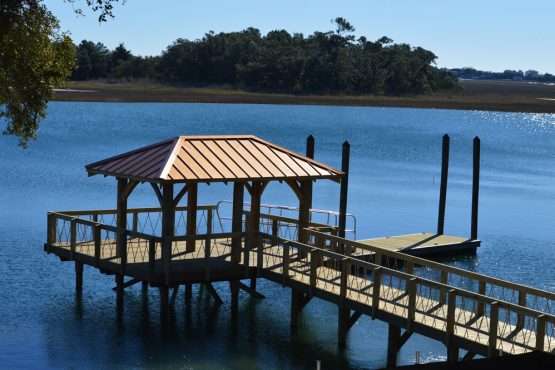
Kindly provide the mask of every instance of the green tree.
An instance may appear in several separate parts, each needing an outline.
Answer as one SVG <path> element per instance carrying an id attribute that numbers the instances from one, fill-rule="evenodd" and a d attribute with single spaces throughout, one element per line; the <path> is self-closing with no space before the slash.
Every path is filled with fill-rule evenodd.
<path id="1" fill-rule="evenodd" d="M 0 4 L 0 121 L 4 121 L 6 125 L 5 134 L 16 135 L 21 146 L 26 147 L 30 139 L 35 139 L 39 121 L 46 116 L 47 101 L 51 96 L 54 87 L 61 84 L 68 78 L 75 63 L 76 52 L 70 38 L 60 31 L 59 24 L 57 20 L 39 0 L 3 0 Z"/>

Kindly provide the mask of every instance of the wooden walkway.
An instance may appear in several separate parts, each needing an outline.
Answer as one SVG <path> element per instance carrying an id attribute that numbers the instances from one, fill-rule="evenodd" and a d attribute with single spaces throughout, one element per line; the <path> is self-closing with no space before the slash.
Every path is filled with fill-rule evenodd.
<path id="1" fill-rule="evenodd" d="M 104 272 L 121 276 L 121 288 L 131 284 L 124 283 L 123 277 L 157 286 L 173 287 L 183 284 L 265 278 L 292 289 L 291 322 L 295 328 L 298 315 L 309 301 L 315 297 L 337 304 L 339 308 L 338 329 L 339 344 L 344 344 L 349 329 L 362 314 L 389 323 L 388 358 L 393 357 L 414 332 L 442 342 L 446 345 L 449 359 L 458 359 L 459 349 L 468 350 L 467 359 L 477 355 L 519 354 L 535 350 L 555 352 L 555 294 L 493 278 L 379 247 L 374 242 L 367 244 L 344 239 L 311 229 L 306 229 L 309 245 L 263 233 L 223 233 L 174 238 L 168 264 L 164 264 L 161 238 L 127 230 L 125 243 L 117 242 L 118 228 L 70 216 L 56 215 L 58 221 L 45 246 L 47 252 L 56 254 L 63 260 L 74 260 L 77 266 L 85 264 L 95 267 Z M 359 253 L 374 254 L 373 263 L 360 260 Z"/>

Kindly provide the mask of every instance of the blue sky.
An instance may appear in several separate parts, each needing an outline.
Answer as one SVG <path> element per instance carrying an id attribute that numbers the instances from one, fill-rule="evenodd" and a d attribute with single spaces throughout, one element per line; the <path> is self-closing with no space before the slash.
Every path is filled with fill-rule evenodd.
<path id="1" fill-rule="evenodd" d="M 316 30 L 322 31 L 333 29 L 330 20 L 338 16 L 346 17 L 356 28 L 356 36 L 363 35 L 374 41 L 385 34 L 395 41 L 423 47 L 432 51 L 438 56 L 437 64 L 441 67 L 453 67 L 472 66 L 480 69 L 499 71 L 506 69 L 534 69 L 544 72 L 555 73 L 555 20 L 555 1 L 551 0 L 480 0 L 453 1 L 447 0 L 384 0 L 380 1 L 346 0 L 337 1 L 319 0 L 282 0 L 278 1 L 230 0 L 193 1 L 187 0 L 129 0 L 123 5 L 115 5 L 116 18 L 99 25 L 95 14 L 88 10 L 85 17 L 77 17 L 69 4 L 61 0 L 46 0 L 45 4 L 61 21 L 62 29 L 69 32 L 76 43 L 84 39 L 102 42 L 111 49 L 122 41 L 136 55 L 159 55 L 168 44 L 180 37 L 191 39 L 200 38 L 207 31 L 236 31 L 251 26 L 258 28 L 264 33 L 276 29 L 285 29 L 291 32 L 301 32 L 307 35 Z"/>

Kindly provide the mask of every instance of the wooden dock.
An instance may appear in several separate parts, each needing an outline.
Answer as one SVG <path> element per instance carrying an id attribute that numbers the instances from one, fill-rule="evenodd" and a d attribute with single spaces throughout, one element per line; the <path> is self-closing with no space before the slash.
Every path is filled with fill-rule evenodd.
<path id="1" fill-rule="evenodd" d="M 185 285 L 186 297 L 190 297 L 192 283 L 205 284 L 217 303 L 223 302 L 211 285 L 215 281 L 229 281 L 232 314 L 237 313 L 241 289 L 257 297 L 256 284 L 258 278 L 268 279 L 291 289 L 291 328 L 295 331 L 299 315 L 312 298 L 319 298 L 338 305 L 338 344 L 345 347 L 349 329 L 363 314 L 385 322 L 389 325 L 387 366 L 395 366 L 397 353 L 414 332 L 445 343 L 448 361 L 459 361 L 459 349 L 466 350 L 465 360 L 478 355 L 490 357 L 535 351 L 555 351 L 555 293 L 512 283 L 417 257 L 412 254 L 475 249 L 479 244 L 477 233 L 479 138 L 474 139 L 474 167 L 470 239 L 444 236 L 444 225 L 449 137 L 444 138 L 437 234 L 425 234 L 356 241 L 345 239 L 350 143 L 343 143 L 341 172 L 314 160 L 314 137 L 307 137 L 306 157 L 253 136 L 236 136 L 178 137 L 109 158 L 86 166 L 89 175 L 114 176 L 117 180 L 116 210 L 49 212 L 45 251 L 75 264 L 75 286 L 78 292 L 83 289 L 83 271 L 85 264 L 115 277 L 118 314 L 123 310 L 124 289 L 136 283 L 159 289 L 161 320 L 165 320 L 180 285 Z M 198 205 L 198 184 L 215 182 L 233 183 L 233 202 L 230 231 L 213 232 L 215 207 Z M 337 227 L 310 222 L 313 184 L 317 180 L 340 181 L 340 201 Z M 261 196 L 270 181 L 284 182 L 299 199 L 298 220 L 261 214 Z M 146 183 L 151 186 L 160 204 L 160 208 L 128 208 L 128 198 L 137 186 Z M 245 189 L 250 195 L 250 210 L 245 213 L 244 204 Z M 187 207 L 178 206 L 183 197 L 187 199 Z M 250 279 L 250 287 L 243 283 L 241 279 Z M 367 261 L 361 260 L 361 256 L 373 256 Z"/>
<path id="2" fill-rule="evenodd" d="M 467 238 L 429 233 L 420 233 L 359 240 L 358 242 L 365 245 L 372 246 L 390 251 L 405 253 L 410 255 L 428 258 L 437 258 L 446 257 L 464 254 L 475 254 L 477 249 L 480 245 L 481 241 Z M 373 253 L 359 248 L 355 253 L 362 258 L 369 258 Z"/>
<path id="3" fill-rule="evenodd" d="M 524 286 L 507 282 L 388 249 L 349 240 L 306 228 L 309 245 L 260 232 L 197 235 L 193 237 L 176 237 L 172 245 L 169 269 L 164 271 L 161 251 L 162 245 L 160 237 L 137 235 L 127 240 L 125 257 L 118 251 L 116 239 L 110 238 L 105 231 L 115 230 L 114 227 L 60 214 L 51 214 L 51 219 L 56 219 L 56 235 L 45 246 L 45 250 L 58 256 L 63 260 L 75 260 L 77 273 L 82 275 L 82 265 L 95 266 L 105 273 L 129 278 L 127 282 L 121 279 L 119 290 L 142 280 L 152 286 L 173 288 L 175 293 L 179 285 L 189 286 L 193 283 L 209 284 L 214 281 L 264 278 L 290 288 L 292 292 L 291 311 L 291 326 L 296 328 L 299 313 L 312 298 L 320 298 L 339 306 L 338 336 L 340 344 L 345 345 L 349 328 L 363 315 L 389 323 L 388 364 L 394 364 L 397 352 L 414 332 L 445 343 L 450 361 L 458 359 L 459 349 L 468 350 L 467 359 L 476 355 L 489 356 L 524 353 L 536 350 L 550 352 L 555 350 L 555 316 L 552 310 L 555 294 Z M 361 261 L 356 254 L 360 250 L 380 255 L 376 263 Z M 237 237 L 241 241 L 238 255 L 234 256 L 232 246 Z M 256 293 L 255 288 L 240 284 L 249 292 Z M 191 238 L 195 238 L 195 249 L 190 248 Z M 167 299 L 167 289 L 160 294 Z M 280 232 L 279 222 L 274 231 Z M 76 280 L 82 285 L 82 276 Z"/>

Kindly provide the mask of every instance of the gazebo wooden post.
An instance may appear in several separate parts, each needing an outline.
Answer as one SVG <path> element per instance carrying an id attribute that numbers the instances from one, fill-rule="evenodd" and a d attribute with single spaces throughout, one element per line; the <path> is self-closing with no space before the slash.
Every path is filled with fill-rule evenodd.
<path id="1" fill-rule="evenodd" d="M 232 227 L 232 233 L 241 233 L 242 231 L 243 204 L 244 200 L 244 194 L 245 182 L 234 182 L 233 193 Z M 231 249 L 231 263 L 240 263 L 241 251 L 242 236 L 235 236 L 232 238 Z M 238 279 L 229 280 L 231 297 L 231 305 L 232 313 L 236 313 L 238 309 L 239 281 Z"/>
<path id="2" fill-rule="evenodd" d="M 190 183 L 189 186 L 187 196 L 187 229 L 186 236 L 196 236 L 197 217 L 198 195 L 198 183 Z M 186 251 L 191 252 L 195 251 L 196 240 L 189 240 L 189 238 L 186 242 Z"/>
<path id="3" fill-rule="evenodd" d="M 260 213 L 261 197 L 263 190 L 263 183 L 259 181 L 252 181 L 250 191 L 251 198 L 250 217 L 250 225 L 249 246 L 253 251 L 256 247 L 257 253 L 262 253 L 261 247 L 262 249 L 261 239 L 259 238 L 260 224 Z M 252 276 L 250 282 L 250 287 L 254 292 L 256 289 L 256 276 Z"/>
<path id="4" fill-rule="evenodd" d="M 162 248 L 161 252 L 162 258 L 162 268 L 164 275 L 164 281 L 166 285 L 169 284 L 170 271 L 172 247 L 172 239 L 174 235 L 175 213 L 175 205 L 173 195 L 174 187 L 172 183 L 164 183 L 162 186 L 162 200 L 161 204 L 162 220 Z"/>
<path id="5" fill-rule="evenodd" d="M 116 287 L 117 303 L 118 309 L 122 307 L 123 300 L 124 268 L 127 258 L 126 253 L 127 235 L 121 231 L 116 234 L 116 256 L 119 256 L 121 260 L 122 271 L 120 273 L 116 273 L 115 277 Z M 124 178 L 117 178 L 117 199 L 116 222 L 116 226 L 121 230 L 126 230 L 127 226 L 127 203 L 126 188 L 128 184 L 128 180 Z"/>
<path id="6" fill-rule="evenodd" d="M 346 223 L 347 204 L 348 186 L 349 160 L 350 154 L 350 145 L 348 141 L 344 141 L 342 148 L 342 172 L 344 173 L 340 181 L 340 196 L 339 215 L 338 236 L 345 239 Z"/>
<path id="7" fill-rule="evenodd" d="M 233 193 L 232 227 L 232 233 L 241 233 L 242 231 L 243 204 L 244 200 L 244 189 L 245 185 L 244 182 L 234 182 Z M 231 261 L 235 263 L 240 263 L 242 236 L 235 236 L 232 238 L 231 249 Z"/>

